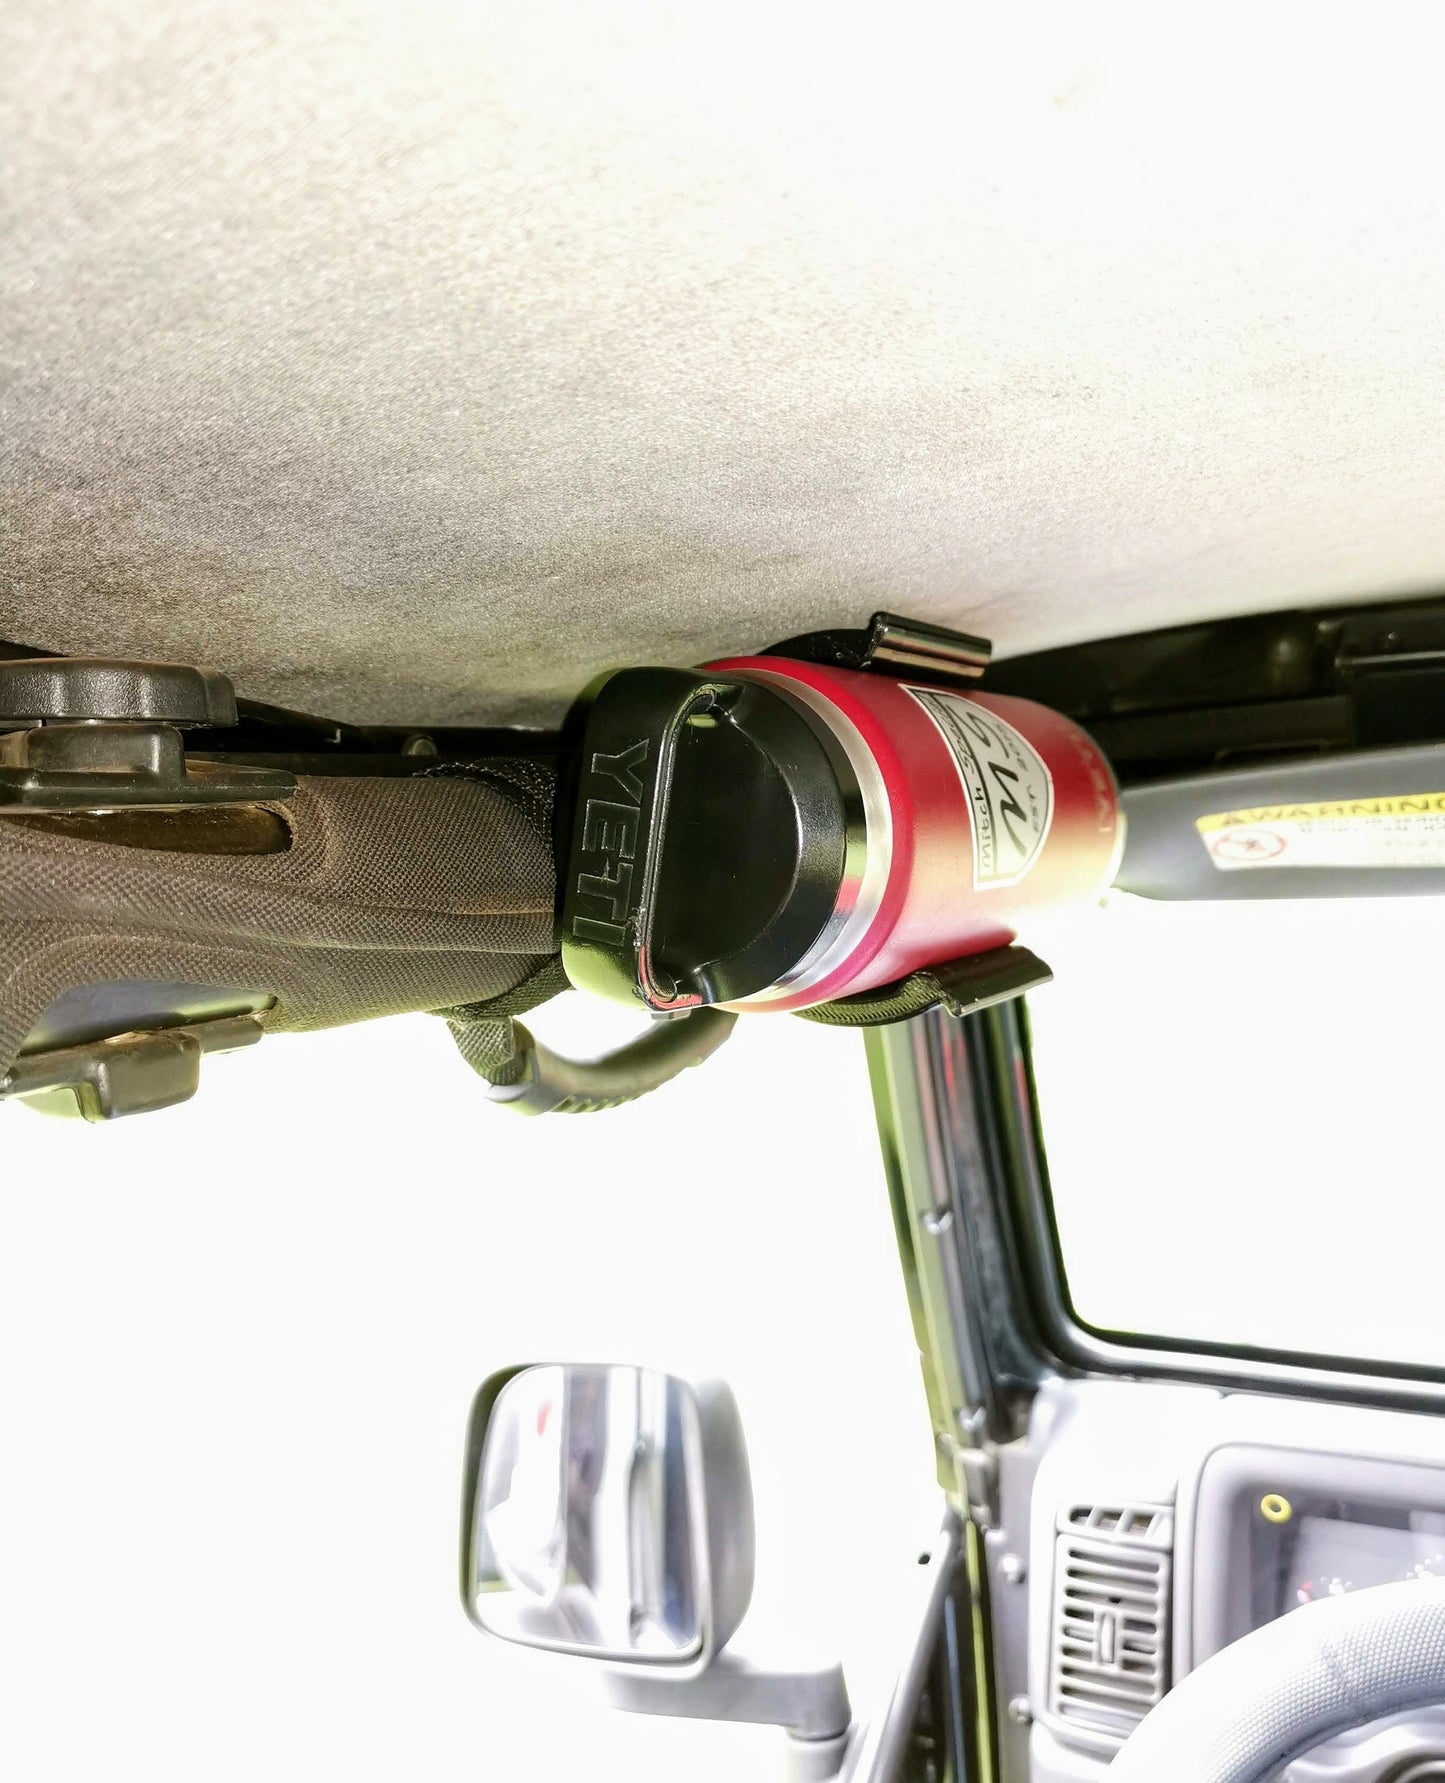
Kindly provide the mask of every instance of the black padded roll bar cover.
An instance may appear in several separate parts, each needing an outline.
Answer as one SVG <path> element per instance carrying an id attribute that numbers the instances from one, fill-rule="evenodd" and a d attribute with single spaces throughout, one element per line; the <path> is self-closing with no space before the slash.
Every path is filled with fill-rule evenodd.
<path id="1" fill-rule="evenodd" d="M 499 783 L 498 762 L 459 764 L 444 777 L 300 776 L 294 798 L 274 809 L 290 831 L 290 849 L 256 856 L 188 854 L 117 845 L 0 819 L 0 1073 L 8 1068 L 35 1024 L 56 998 L 83 985 L 147 980 L 262 993 L 276 1000 L 264 1019 L 267 1032 L 322 1028 L 404 1011 L 427 1011 L 501 996 L 529 980 L 556 954 L 554 864 L 540 797 L 531 803 Z"/>

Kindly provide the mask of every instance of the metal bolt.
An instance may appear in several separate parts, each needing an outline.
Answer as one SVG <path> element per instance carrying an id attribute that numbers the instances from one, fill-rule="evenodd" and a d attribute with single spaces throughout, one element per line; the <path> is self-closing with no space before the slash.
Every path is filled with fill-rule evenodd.
<path id="1" fill-rule="evenodd" d="M 1033 1716 L 1031 1705 L 1027 1696 L 1020 1695 L 1012 1698 L 1008 1704 L 1007 1712 L 1012 1720 L 1019 1725 L 1027 1725 L 1032 1722 Z"/>
<path id="2" fill-rule="evenodd" d="M 1011 1552 L 1005 1554 L 1000 1561 L 1000 1575 L 1004 1582 L 1010 1585 L 1020 1585 L 1026 1580 L 1027 1574 L 1026 1563 L 1020 1555 Z"/>

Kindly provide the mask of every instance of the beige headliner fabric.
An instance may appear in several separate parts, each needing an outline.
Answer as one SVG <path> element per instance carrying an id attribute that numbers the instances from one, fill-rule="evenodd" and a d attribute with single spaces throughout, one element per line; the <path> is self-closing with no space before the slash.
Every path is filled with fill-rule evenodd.
<path id="1" fill-rule="evenodd" d="M 632 658 L 689 661 L 886 605 L 988 630 L 1006 651 L 1280 603 L 1431 590 L 1445 580 L 1445 277 L 1436 8 L 1373 6 L 1343 32 L 1328 9 L 621 4 L 616 0 L 9 0 L 0 16 L 0 397 L 0 633 L 53 648 L 204 658 L 234 673 L 243 692 L 364 720 L 545 719 L 597 668 Z"/>

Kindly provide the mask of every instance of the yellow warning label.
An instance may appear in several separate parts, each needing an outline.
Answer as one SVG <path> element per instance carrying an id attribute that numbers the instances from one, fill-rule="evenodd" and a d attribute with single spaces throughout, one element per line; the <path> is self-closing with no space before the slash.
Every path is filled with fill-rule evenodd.
<path id="1" fill-rule="evenodd" d="M 1203 834 L 1230 827 L 1275 822 L 1307 822 L 1347 818 L 1413 817 L 1445 812 L 1445 791 L 1365 799 L 1256 807 L 1199 817 L 1196 821 L 1197 829 Z"/>
<path id="2" fill-rule="evenodd" d="M 1215 867 L 1222 871 L 1274 867 L 1396 868 L 1445 866 L 1445 791 L 1245 808 L 1197 817 L 1196 827 Z"/>

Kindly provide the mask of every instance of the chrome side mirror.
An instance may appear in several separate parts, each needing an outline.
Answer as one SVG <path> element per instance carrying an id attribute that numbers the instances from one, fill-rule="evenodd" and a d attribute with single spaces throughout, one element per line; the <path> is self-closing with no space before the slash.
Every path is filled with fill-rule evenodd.
<path id="1" fill-rule="evenodd" d="M 467 1614 L 481 1630 L 516 1643 L 593 1659 L 609 1703 L 635 1713 L 774 1725 L 785 1730 L 795 1783 L 854 1783 L 901 1774 L 921 1691 L 961 1571 L 961 1524 L 949 1511 L 929 1565 L 906 1665 L 882 1716 L 865 1730 L 854 1724 L 841 1664 L 834 1658 L 794 1654 L 767 1661 L 729 1644 L 749 1605 L 754 1575 L 753 1503 L 746 1451 L 737 1405 L 727 1384 L 629 1366 L 548 1364 L 505 1370 L 488 1378 L 474 1399 L 468 1430 L 462 1525 L 461 1588 Z"/>
<path id="2" fill-rule="evenodd" d="M 736 1402 L 727 1384 L 630 1366 L 544 1364 L 493 1374 L 476 1395 L 469 1428 L 462 1548 L 463 1595 L 469 1617 L 487 1632 L 516 1642 L 690 1679 L 703 1672 L 736 1630 L 751 1600 L 754 1572 L 753 1507 L 746 1449 Z"/>

